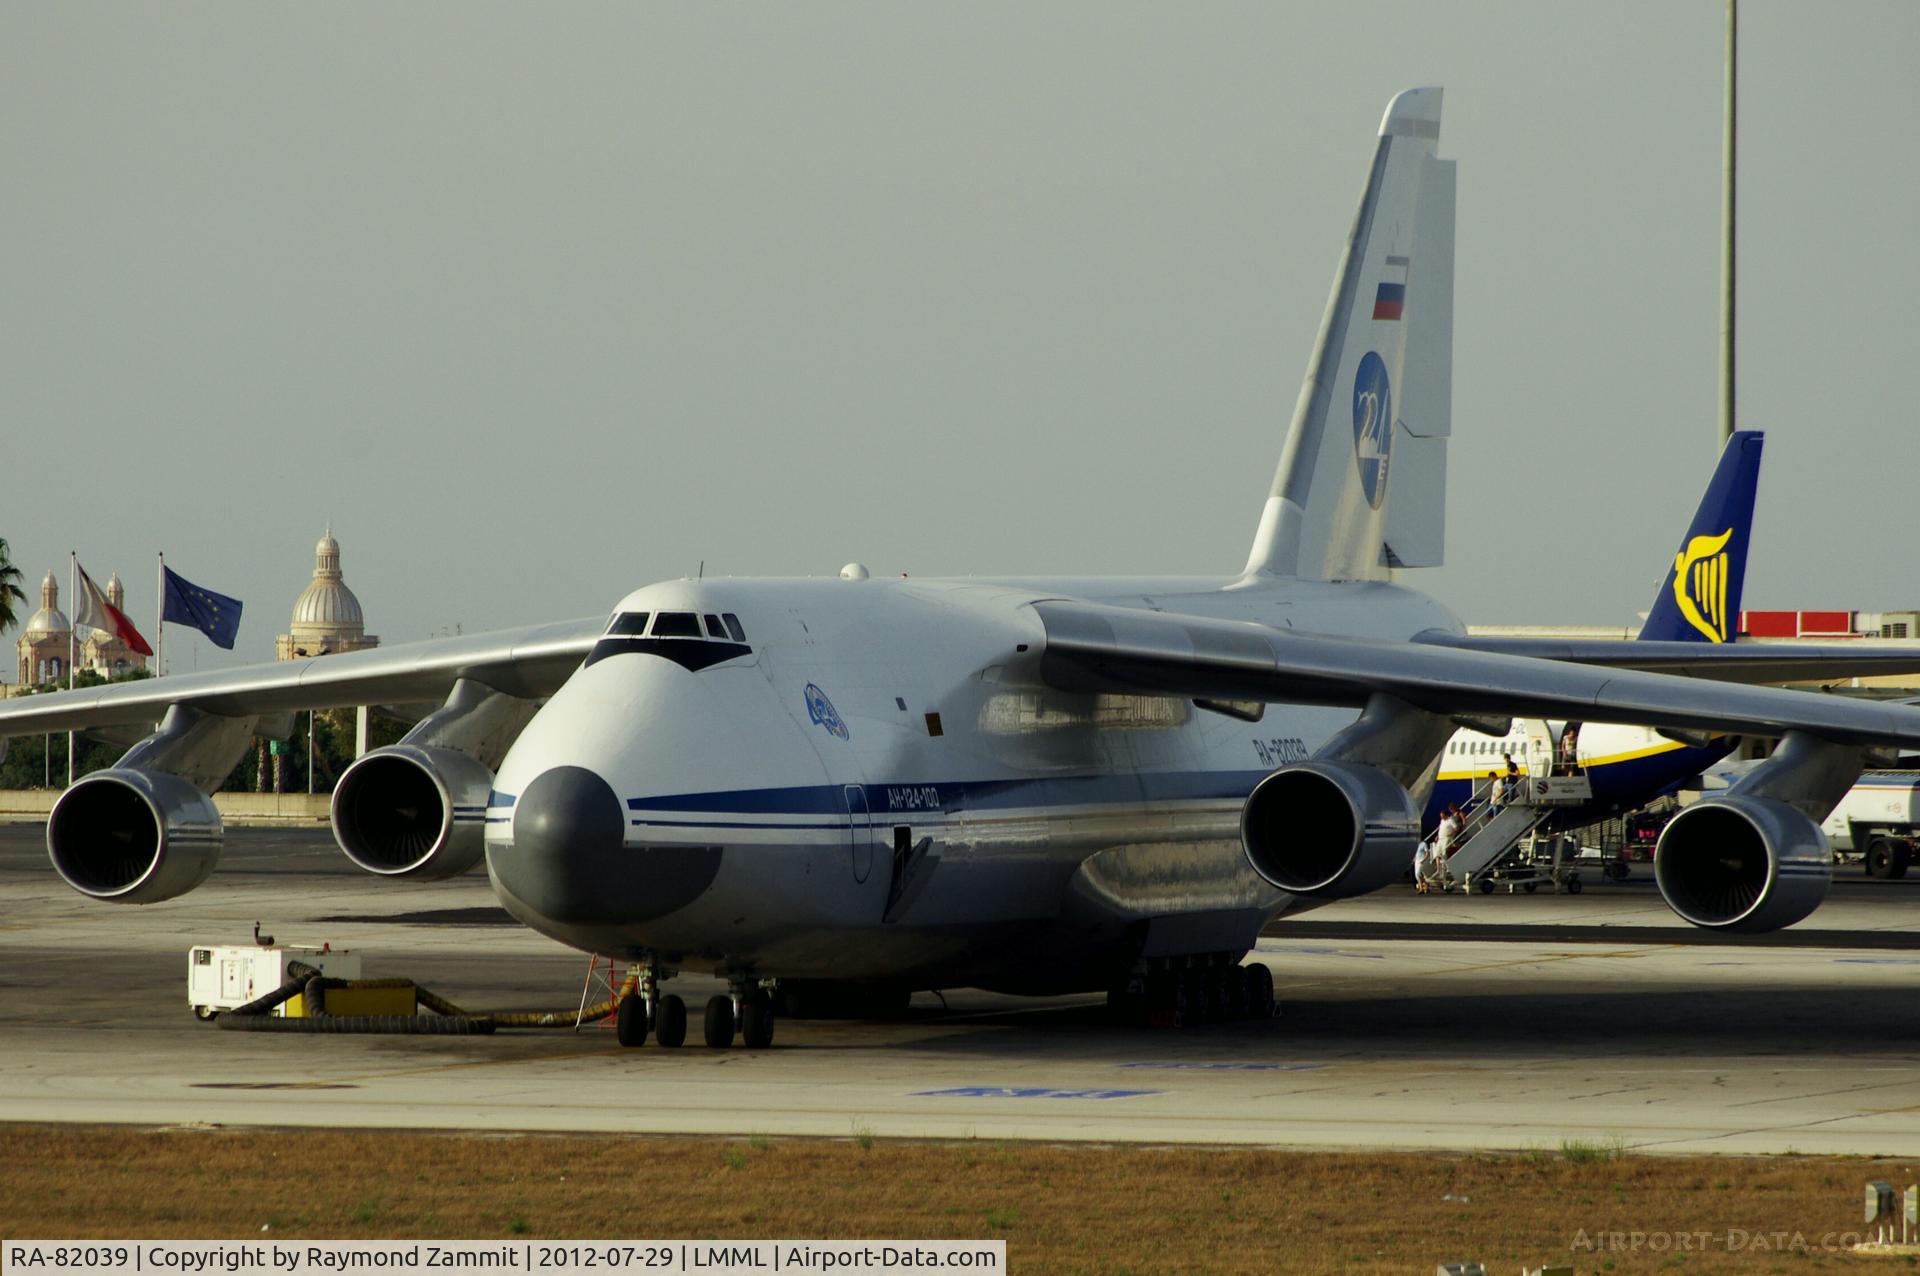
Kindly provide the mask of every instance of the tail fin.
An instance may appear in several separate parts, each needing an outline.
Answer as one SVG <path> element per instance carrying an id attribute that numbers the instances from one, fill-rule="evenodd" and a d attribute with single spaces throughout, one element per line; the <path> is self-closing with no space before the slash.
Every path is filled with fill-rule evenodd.
<path id="1" fill-rule="evenodd" d="M 1639 636 L 1643 639 L 1721 643 L 1733 641 L 1737 628 L 1763 442 L 1761 431 L 1737 431 L 1731 436 Z"/>
<path id="2" fill-rule="evenodd" d="M 1384 579 L 1391 567 L 1439 565 L 1443 549 L 1446 441 L 1450 431 L 1451 318 L 1454 228 L 1454 162 L 1436 158 L 1442 91 L 1422 87 L 1395 96 L 1383 118 L 1377 148 L 1246 568 L 1248 575 L 1307 575 L 1330 579 Z"/>

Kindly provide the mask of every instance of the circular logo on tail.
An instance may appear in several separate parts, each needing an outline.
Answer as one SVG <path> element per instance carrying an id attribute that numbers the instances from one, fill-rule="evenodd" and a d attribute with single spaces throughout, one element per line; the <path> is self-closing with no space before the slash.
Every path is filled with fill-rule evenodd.
<path id="1" fill-rule="evenodd" d="M 1361 360 L 1354 384 L 1353 413 L 1356 457 L 1362 488 L 1372 508 L 1379 509 L 1386 493 L 1392 433 L 1391 388 L 1387 367 L 1378 353 L 1369 351 Z"/>

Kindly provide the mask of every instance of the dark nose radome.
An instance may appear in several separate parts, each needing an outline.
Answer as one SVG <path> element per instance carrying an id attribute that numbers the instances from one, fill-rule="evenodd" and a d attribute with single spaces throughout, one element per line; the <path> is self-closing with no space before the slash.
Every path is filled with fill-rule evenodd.
<path id="1" fill-rule="evenodd" d="M 514 806 L 512 848 L 489 855 L 490 865 L 503 888 L 543 917 L 566 923 L 621 923 L 655 918 L 689 903 L 714 880 L 721 854 L 719 847 L 626 846 L 627 813 L 610 785 L 593 770 L 563 765 L 540 774 L 525 788 Z"/>
<path id="2" fill-rule="evenodd" d="M 613 789 L 601 776 L 584 768 L 563 765 L 540 774 L 524 790 L 514 805 L 512 851 L 492 858 L 493 869 L 507 890 L 544 917 L 573 922 L 600 920 L 595 903 L 595 889 L 602 891 L 620 874 L 625 817 Z"/>

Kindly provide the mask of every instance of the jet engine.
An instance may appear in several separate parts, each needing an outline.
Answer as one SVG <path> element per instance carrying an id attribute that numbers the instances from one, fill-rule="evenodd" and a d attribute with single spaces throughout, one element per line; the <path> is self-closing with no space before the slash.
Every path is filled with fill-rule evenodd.
<path id="1" fill-rule="evenodd" d="M 218 862 L 222 838 L 222 820 L 210 799 L 189 781 L 171 773 L 117 767 L 88 774 L 67 790 L 53 807 L 46 831 L 50 858 L 55 870 L 74 889 L 92 898 L 127 903 L 151 903 L 180 896 L 204 882 Z"/>
<path id="2" fill-rule="evenodd" d="M 1826 894 L 1831 878 L 1831 853 L 1821 829 L 1806 815 L 1777 799 L 1731 794 L 1699 801 L 1669 822 L 1657 843 L 1654 865 L 1655 879 L 1665 900 L 1677 915 L 1698 926 L 1740 932 L 1767 932 L 1796 923 L 1814 911 Z"/>
<path id="3" fill-rule="evenodd" d="M 1391 884 L 1408 869 L 1419 835 L 1419 817 L 1411 797 L 1403 786 L 1371 765 L 1317 760 L 1290 765 L 1270 774 L 1255 787 L 1242 810 L 1242 843 L 1251 866 L 1265 881 L 1292 894 L 1332 899 L 1364 894 Z"/>
<path id="4" fill-rule="evenodd" d="M 351 861 L 369 872 L 389 877 L 440 880 L 468 870 L 483 857 L 485 814 L 494 774 L 474 758 L 451 749 L 400 744 L 370 751 L 347 768 L 336 785 L 329 811 L 335 839 Z"/>

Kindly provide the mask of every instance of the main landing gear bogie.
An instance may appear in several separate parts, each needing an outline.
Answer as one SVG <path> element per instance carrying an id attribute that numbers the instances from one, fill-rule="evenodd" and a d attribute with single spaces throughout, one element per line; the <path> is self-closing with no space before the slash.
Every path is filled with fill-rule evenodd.
<path id="1" fill-rule="evenodd" d="M 1109 993 L 1109 1004 L 1121 1020 L 1159 1028 L 1179 1028 L 1193 1025 L 1272 1018 L 1277 1013 L 1271 969 L 1260 963 L 1244 965 L 1225 961 L 1154 970 Z"/>

